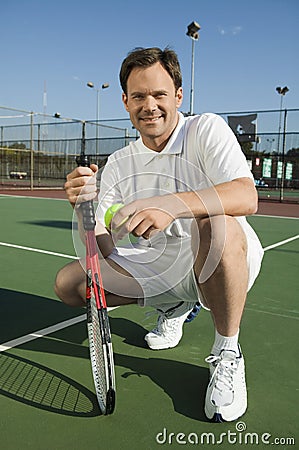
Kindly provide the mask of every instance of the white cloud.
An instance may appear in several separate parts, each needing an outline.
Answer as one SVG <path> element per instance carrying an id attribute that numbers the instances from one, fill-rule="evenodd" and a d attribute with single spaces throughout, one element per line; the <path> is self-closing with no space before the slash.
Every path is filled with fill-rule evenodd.
<path id="1" fill-rule="evenodd" d="M 238 25 L 239 26 L 235 26 L 227 28 L 222 27 L 218 27 L 218 30 L 221 35 L 232 35 L 234 36 L 240 33 L 241 33 L 242 29 L 243 29 L 242 26 Z"/>
<path id="2" fill-rule="evenodd" d="M 235 35 L 239 34 L 242 30 L 242 27 L 240 26 L 234 26 L 231 30 L 232 34 Z"/>
<path id="3" fill-rule="evenodd" d="M 220 28 L 220 26 L 218 29 L 220 34 L 223 35 L 227 34 L 226 33 L 226 30 L 224 28 Z"/>

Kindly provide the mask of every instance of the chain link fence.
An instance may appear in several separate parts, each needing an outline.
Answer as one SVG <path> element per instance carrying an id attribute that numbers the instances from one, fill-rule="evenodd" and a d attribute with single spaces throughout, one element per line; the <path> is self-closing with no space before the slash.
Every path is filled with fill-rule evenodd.
<path id="1" fill-rule="evenodd" d="M 0 173 L 0 182 L 3 188 L 62 188 L 66 175 L 76 166 L 75 157 L 80 154 L 83 120 L 63 118 L 58 115 L 54 117 L 39 113 L 18 110 L 4 107 L 0 107 L 0 158 L 1 162 Z M 128 129 L 129 121 L 123 123 L 105 124 L 90 121 L 85 123 L 86 154 L 90 155 L 91 161 L 101 166 L 105 163 L 108 156 L 116 150 L 126 145 L 132 140 L 136 140 L 136 132 L 132 131 L 132 127 Z"/>
<path id="2" fill-rule="evenodd" d="M 299 202 L 299 133 L 298 129 L 299 109 L 283 109 L 278 110 L 256 111 L 220 113 L 232 128 L 236 135 L 243 151 L 246 156 L 248 164 L 254 176 L 260 199 L 265 199 L 295 202 Z"/>
<path id="3" fill-rule="evenodd" d="M 44 114 L 25 111 L 0 106 L 0 182 L 3 189 L 12 189 L 62 188 L 67 174 L 76 166 L 75 158 L 80 153 L 83 120 L 63 118 L 57 114 L 55 117 Z M 260 198 L 283 201 L 299 202 L 299 109 L 219 113 L 228 123 L 236 134 L 254 177 Z M 90 155 L 91 161 L 97 163 L 100 167 L 104 165 L 108 156 L 116 150 L 125 146 L 139 137 L 128 118 L 97 121 L 87 121 L 85 127 L 86 153 Z"/>

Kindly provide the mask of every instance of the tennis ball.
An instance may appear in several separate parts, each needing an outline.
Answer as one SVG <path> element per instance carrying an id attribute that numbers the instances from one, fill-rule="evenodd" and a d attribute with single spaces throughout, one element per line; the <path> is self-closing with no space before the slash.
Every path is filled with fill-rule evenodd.
<path id="1" fill-rule="evenodd" d="M 111 221 L 116 212 L 124 206 L 125 205 L 121 203 L 117 203 L 112 205 L 106 210 L 104 217 L 104 220 L 106 228 L 109 228 L 110 226 Z"/>
<path id="2" fill-rule="evenodd" d="M 104 219 L 105 225 L 108 229 L 110 227 L 111 221 L 116 212 L 124 206 L 125 205 L 121 203 L 117 203 L 112 205 L 107 209 L 107 210 L 104 216 Z M 118 245 L 122 246 L 123 245 L 129 245 L 137 243 L 139 240 L 139 238 L 130 233 L 129 235 L 118 241 Z M 128 216 L 118 225 L 118 229 L 128 220 L 129 216 Z"/>

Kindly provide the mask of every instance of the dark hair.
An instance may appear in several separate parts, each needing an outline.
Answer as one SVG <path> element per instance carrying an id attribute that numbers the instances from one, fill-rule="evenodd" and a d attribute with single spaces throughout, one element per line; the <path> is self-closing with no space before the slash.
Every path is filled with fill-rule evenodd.
<path id="1" fill-rule="evenodd" d="M 157 47 L 149 48 L 144 48 L 138 47 L 131 51 L 124 60 L 121 66 L 119 77 L 121 86 L 125 94 L 127 94 L 127 80 L 132 70 L 136 67 L 148 67 L 153 65 L 158 62 L 163 66 L 173 80 L 176 92 L 182 85 L 182 78 L 180 66 L 177 55 L 175 52 L 167 47 L 163 50 Z"/>

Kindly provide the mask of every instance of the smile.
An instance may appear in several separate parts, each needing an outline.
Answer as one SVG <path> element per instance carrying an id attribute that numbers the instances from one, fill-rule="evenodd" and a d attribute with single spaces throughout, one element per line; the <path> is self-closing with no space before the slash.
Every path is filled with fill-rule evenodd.
<path id="1" fill-rule="evenodd" d="M 163 116 L 159 116 L 155 117 L 144 117 L 140 119 L 143 120 L 145 122 L 150 123 L 155 122 L 161 118 Z"/>

